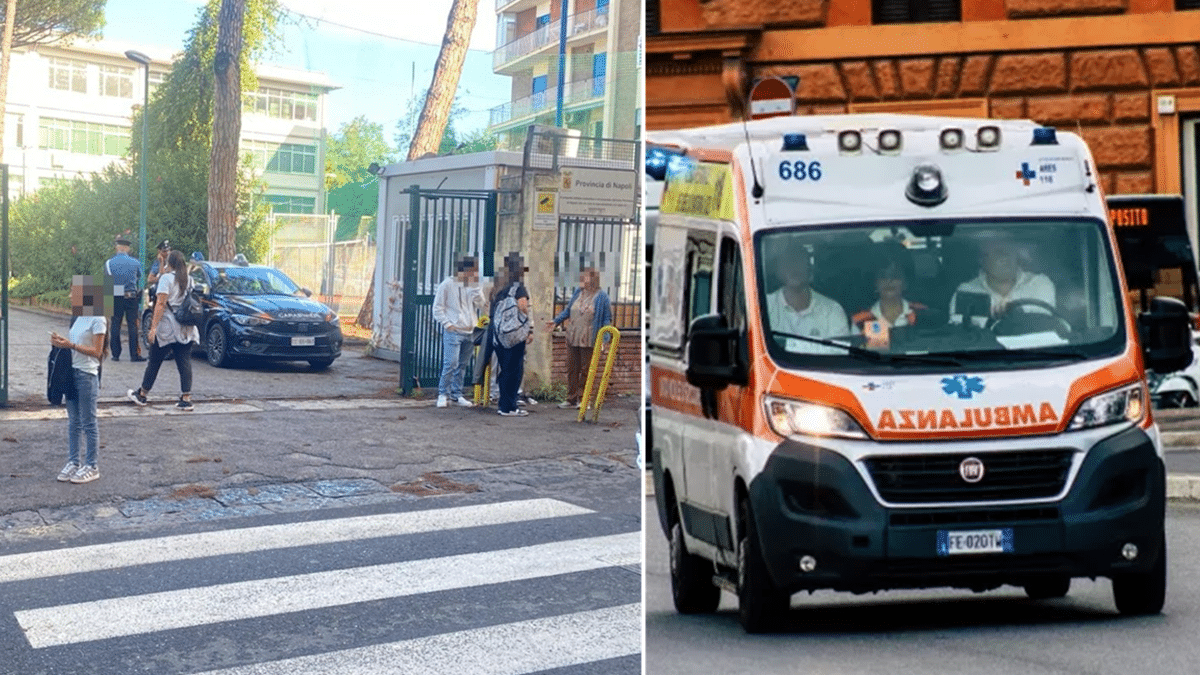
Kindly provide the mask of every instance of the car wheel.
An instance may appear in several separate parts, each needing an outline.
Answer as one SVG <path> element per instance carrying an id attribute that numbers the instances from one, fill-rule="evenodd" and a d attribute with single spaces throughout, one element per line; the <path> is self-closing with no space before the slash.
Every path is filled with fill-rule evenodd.
<path id="1" fill-rule="evenodd" d="M 1113 595 L 1117 609 L 1122 615 L 1133 616 L 1151 615 L 1160 613 L 1164 604 L 1166 587 L 1166 544 L 1164 539 L 1157 559 L 1149 571 L 1144 572 L 1119 574 L 1112 577 Z"/>
<path id="2" fill-rule="evenodd" d="M 320 359 L 309 359 L 308 362 L 311 370 L 318 371 L 326 369 L 333 363 L 334 359 L 330 358 L 322 358 Z"/>
<path id="3" fill-rule="evenodd" d="M 1028 597 L 1035 600 L 1051 599 L 1064 597 L 1068 594 L 1071 582 L 1070 576 L 1062 575 L 1054 575 L 1036 579 L 1025 584 L 1024 589 Z"/>
<path id="4" fill-rule="evenodd" d="M 676 521 L 670 531 L 670 570 L 673 600 L 676 610 L 682 614 L 710 613 L 717 609 L 720 599 L 720 588 L 712 583 L 713 570 L 711 563 L 687 551 L 683 536 L 681 523 Z"/>
<path id="5" fill-rule="evenodd" d="M 743 497 L 739 505 L 741 525 L 738 552 L 738 593 L 740 622 L 747 633 L 763 633 L 775 628 L 790 606 L 790 596 L 782 593 L 774 587 L 761 552 L 748 497 Z"/>
<path id="6" fill-rule="evenodd" d="M 228 364 L 230 360 L 228 353 L 228 344 L 227 335 L 223 327 L 220 323 L 214 323 L 208 330 L 205 345 L 207 360 L 213 367 L 222 367 Z"/>

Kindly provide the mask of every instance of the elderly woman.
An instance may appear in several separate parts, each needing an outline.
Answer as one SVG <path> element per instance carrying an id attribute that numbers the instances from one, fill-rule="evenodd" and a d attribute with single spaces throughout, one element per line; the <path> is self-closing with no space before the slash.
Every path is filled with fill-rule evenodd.
<path id="1" fill-rule="evenodd" d="M 599 275 L 596 269 L 590 267 L 582 270 L 579 278 L 580 284 L 562 312 L 546 323 L 546 330 L 551 331 L 558 325 L 566 323 L 568 398 L 560 407 L 570 408 L 579 406 L 593 347 L 599 330 L 613 323 L 611 304 L 609 297 L 599 286 Z"/>

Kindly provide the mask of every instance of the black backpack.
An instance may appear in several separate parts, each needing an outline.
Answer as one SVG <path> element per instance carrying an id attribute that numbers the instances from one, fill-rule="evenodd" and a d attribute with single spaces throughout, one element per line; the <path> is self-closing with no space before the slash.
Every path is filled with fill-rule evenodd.
<path id="1" fill-rule="evenodd" d="M 52 347 L 48 356 L 47 395 L 50 405 L 61 405 L 64 399 L 74 400 L 76 393 L 71 349 Z"/>

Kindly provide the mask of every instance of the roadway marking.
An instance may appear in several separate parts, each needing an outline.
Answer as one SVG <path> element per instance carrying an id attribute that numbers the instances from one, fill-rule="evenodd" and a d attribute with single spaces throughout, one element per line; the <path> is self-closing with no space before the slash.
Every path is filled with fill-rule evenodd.
<path id="1" fill-rule="evenodd" d="M 13 613 L 31 646 L 36 649 L 326 608 L 484 585 L 497 584 L 612 567 L 602 557 L 625 559 L 641 553 L 641 531 L 437 558 L 209 586 L 20 611 Z"/>
<path id="2" fill-rule="evenodd" d="M 519 675 L 638 654 L 641 650 L 641 605 L 631 604 L 622 606 L 523 621 L 384 644 L 206 672 L 197 675 L 293 675 L 297 673 L 328 675 L 357 675 L 368 672 L 380 675 L 443 675 L 449 671 L 459 675 Z"/>
<path id="3" fill-rule="evenodd" d="M 589 514 L 594 511 L 552 499 L 534 499 L 485 504 L 234 529 L 119 542 L 0 556 L 0 583 L 114 569 L 130 566 L 350 541 Z"/>
<path id="4" fill-rule="evenodd" d="M 196 401 L 194 411 L 180 411 L 174 407 L 174 401 L 157 401 L 145 407 L 136 406 L 130 402 L 126 405 L 115 399 L 101 400 L 97 412 L 97 418 L 119 418 L 172 415 L 242 414 L 246 413 L 267 412 L 279 409 L 303 411 L 371 409 L 430 407 L 433 401 L 390 399 L 356 399 L 336 398 L 334 399 L 250 401 L 240 403 Z M 0 422 L 65 420 L 67 416 L 65 406 L 48 407 L 42 410 L 0 410 Z"/>

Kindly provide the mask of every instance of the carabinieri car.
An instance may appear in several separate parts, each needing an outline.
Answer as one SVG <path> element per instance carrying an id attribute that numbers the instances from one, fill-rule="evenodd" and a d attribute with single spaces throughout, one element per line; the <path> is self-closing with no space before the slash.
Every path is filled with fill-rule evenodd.
<path id="1" fill-rule="evenodd" d="M 287 361 L 305 360 L 313 370 L 327 369 L 341 354 L 343 338 L 337 314 L 321 302 L 309 298 L 309 290 L 298 287 L 284 272 L 271 267 L 240 262 L 199 261 L 191 263 L 191 281 L 205 308 L 205 322 L 200 328 L 202 345 L 210 364 L 221 368 L 234 360 Z M 142 322 L 147 322 L 151 316 L 145 314 Z"/>

